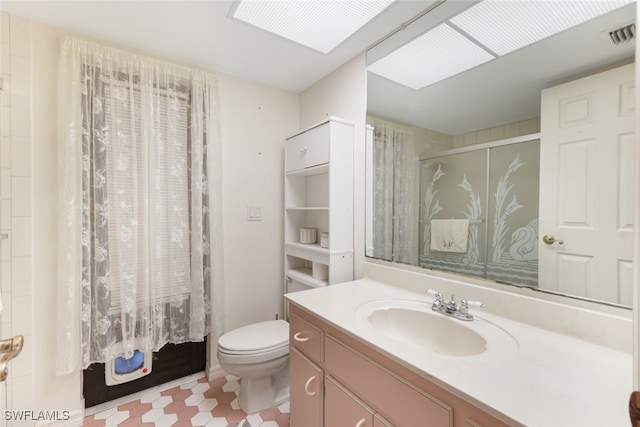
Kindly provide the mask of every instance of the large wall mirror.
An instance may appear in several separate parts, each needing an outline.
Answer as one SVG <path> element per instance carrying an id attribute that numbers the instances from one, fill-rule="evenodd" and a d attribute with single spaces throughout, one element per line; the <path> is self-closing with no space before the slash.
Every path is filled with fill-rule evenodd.
<path id="1" fill-rule="evenodd" d="M 441 1 L 368 51 L 366 257 L 450 272 L 622 306 L 630 306 L 632 297 L 633 223 L 633 157 L 635 142 L 635 92 L 634 69 L 636 3 L 629 1 L 583 1 L 505 0 L 463 1 Z"/>

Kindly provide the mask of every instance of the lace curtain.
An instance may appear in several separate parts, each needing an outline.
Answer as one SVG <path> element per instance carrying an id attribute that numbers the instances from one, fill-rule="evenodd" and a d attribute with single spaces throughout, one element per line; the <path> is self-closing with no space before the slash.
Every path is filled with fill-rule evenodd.
<path id="1" fill-rule="evenodd" d="M 213 257 L 210 224 L 217 228 L 218 194 L 210 195 L 209 171 L 219 147 L 217 81 L 207 73 L 67 37 L 61 46 L 59 95 L 61 120 L 60 151 L 60 192 L 58 372 L 63 374 L 120 356 L 130 358 L 135 350 L 158 351 L 164 344 L 203 340 L 213 323 L 215 332 L 221 331 L 219 309 L 210 305 L 220 299 L 211 295 L 211 280 L 220 280 L 212 269 Z"/>
<path id="2" fill-rule="evenodd" d="M 416 189 L 416 163 L 414 137 L 412 128 L 377 118 L 370 117 L 367 122 L 374 127 L 373 148 L 373 257 L 393 261 L 407 263 L 416 262 L 418 226 L 414 200 L 417 196 Z"/>

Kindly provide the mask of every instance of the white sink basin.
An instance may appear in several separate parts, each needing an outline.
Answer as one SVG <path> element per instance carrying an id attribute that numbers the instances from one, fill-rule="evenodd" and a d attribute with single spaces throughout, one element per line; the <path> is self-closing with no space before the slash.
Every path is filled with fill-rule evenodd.
<path id="1" fill-rule="evenodd" d="M 357 320 L 375 334 L 401 345 L 430 352 L 437 355 L 448 356 L 476 356 L 499 352 L 504 355 L 514 353 L 518 349 L 517 341 L 505 330 L 474 313 L 475 320 L 468 322 L 449 317 L 431 310 L 431 304 L 427 302 L 395 299 L 373 301 L 363 304 L 356 310 Z"/>

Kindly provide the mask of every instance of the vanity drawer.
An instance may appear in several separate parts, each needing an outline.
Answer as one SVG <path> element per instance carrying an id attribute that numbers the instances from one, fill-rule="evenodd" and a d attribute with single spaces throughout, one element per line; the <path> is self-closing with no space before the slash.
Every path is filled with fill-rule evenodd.
<path id="1" fill-rule="evenodd" d="M 321 363 L 324 359 L 323 354 L 323 335 L 322 330 L 294 314 L 290 314 L 290 345 L 298 349 L 310 359 L 317 363 Z"/>
<path id="2" fill-rule="evenodd" d="M 453 408 L 421 390 L 400 379 L 389 371 L 360 354 L 350 349 L 332 337 L 328 336 L 325 345 L 325 373 L 336 377 L 343 385 L 395 425 L 402 426 L 424 426 L 449 427 L 453 426 Z"/>
<path id="3" fill-rule="evenodd" d="M 356 426 L 361 427 L 373 427 L 373 423 L 375 412 L 331 377 L 327 376 L 325 379 L 325 407 L 324 420 L 325 426 L 330 427 L 348 426 L 352 427 Z"/>

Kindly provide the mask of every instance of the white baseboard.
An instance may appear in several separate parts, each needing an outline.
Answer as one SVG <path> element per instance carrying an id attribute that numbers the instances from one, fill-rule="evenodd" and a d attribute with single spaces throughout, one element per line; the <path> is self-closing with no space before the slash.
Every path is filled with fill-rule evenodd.
<path id="1" fill-rule="evenodd" d="M 216 379 L 221 378 L 227 375 L 227 373 L 221 368 L 219 364 L 217 365 L 207 367 L 206 374 L 207 377 L 209 381 Z"/>

